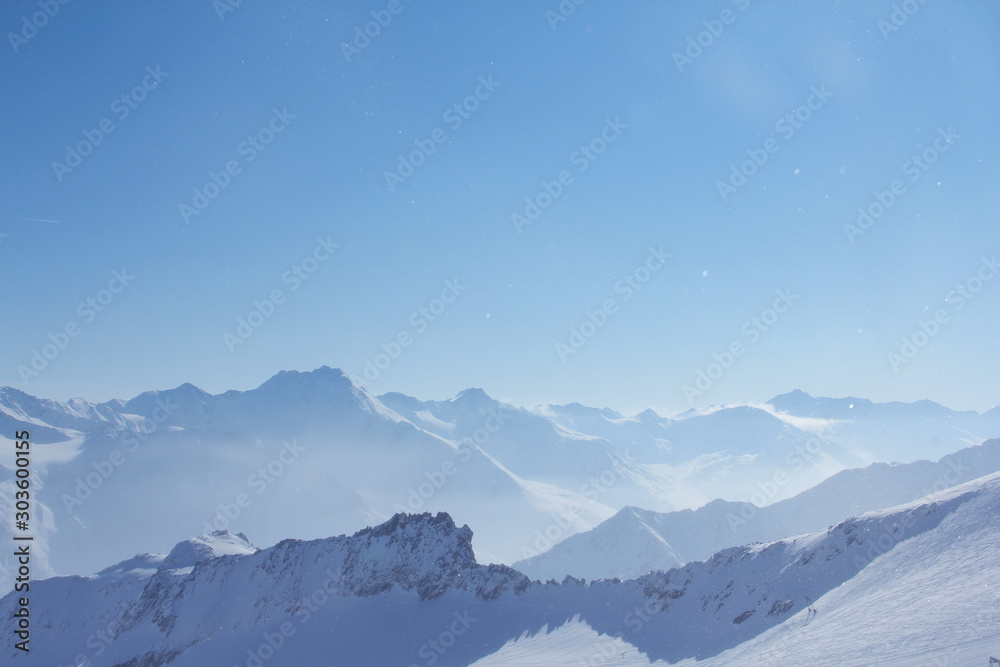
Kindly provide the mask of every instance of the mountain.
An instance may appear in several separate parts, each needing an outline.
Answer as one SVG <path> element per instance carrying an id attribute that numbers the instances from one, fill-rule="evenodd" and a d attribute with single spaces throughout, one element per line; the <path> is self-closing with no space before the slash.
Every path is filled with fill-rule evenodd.
<path id="1" fill-rule="evenodd" d="M 695 510 L 661 513 L 628 506 L 592 530 L 570 536 L 547 551 L 516 562 L 512 565 L 534 579 L 561 579 L 567 576 L 582 577 L 589 580 L 614 577 L 633 578 L 657 569 L 667 569 L 706 558 L 724 548 L 820 530 L 848 516 L 901 504 L 1000 470 L 1000 439 L 994 439 L 945 457 L 935 463 L 922 461 L 906 464 L 874 464 L 864 468 L 841 471 L 818 485 L 791 498 L 762 507 L 749 503 L 734 503 L 717 500 Z"/>
<path id="2" fill-rule="evenodd" d="M 642 634 L 664 614 L 656 605 L 631 611 L 629 632 L 617 634 L 582 613 L 507 642 L 500 650 L 473 663 L 473 667 L 511 667 L 530 664 L 613 664 L 633 667 L 672 664 L 690 667 L 779 664 L 810 665 L 987 665 L 1000 647 L 1000 593 L 996 588 L 1000 559 L 996 546 L 1000 530 L 1000 516 L 995 511 L 1000 474 L 993 474 L 903 506 L 854 517 L 822 533 L 752 547 L 757 558 L 747 558 L 747 548 L 727 549 L 711 559 L 710 563 L 729 553 L 739 562 L 759 560 L 763 554 L 786 551 L 780 578 L 800 580 L 799 597 L 769 596 L 773 604 L 764 616 L 780 615 L 781 621 L 722 652 L 703 647 L 712 643 L 708 626 L 689 622 L 686 636 L 676 627 L 663 628 L 666 635 L 686 647 L 666 654 L 653 650 Z M 774 590 L 764 568 L 743 569 L 751 576 L 733 579 L 722 596 L 708 596 L 694 602 L 727 602 L 734 597 Z M 828 577 L 847 565 L 846 557 L 859 571 L 816 596 L 806 570 L 818 561 Z M 732 620 L 732 633 L 760 616 L 768 603 L 761 594 L 763 605 L 751 606 Z M 670 575 L 655 573 L 641 580 Z M 676 660 L 678 653 L 692 654 Z M 872 531 L 872 520 L 880 524 Z"/>
<path id="3" fill-rule="evenodd" d="M 39 568 L 47 547 L 49 569 L 37 572 L 88 573 L 135 552 L 135 543 L 167 551 L 176 541 L 220 528 L 251 534 L 264 547 L 293 536 L 299 540 L 350 532 L 385 520 L 398 512 L 448 511 L 457 521 L 482 527 L 475 536 L 475 552 L 483 559 L 511 564 L 611 518 L 625 506 L 662 512 L 698 508 L 715 499 L 760 505 L 775 503 L 814 486 L 843 469 L 869 464 L 881 442 L 900 438 L 894 430 L 906 421 L 892 417 L 898 411 L 925 415 L 922 423 L 942 434 L 938 450 L 991 429 L 987 416 L 915 404 L 911 408 L 873 406 L 853 433 L 842 417 L 822 417 L 827 401 L 802 394 L 774 405 L 728 406 L 666 418 L 650 410 L 629 417 L 609 409 L 574 404 L 526 409 L 493 399 L 482 389 L 469 389 L 448 400 L 424 401 L 396 393 L 375 398 L 336 368 L 322 367 L 310 372 L 285 371 L 248 390 L 212 395 L 190 384 L 102 403 L 40 399 L 10 388 L 0 390 L 0 419 L 12 429 L 30 429 L 39 486 L 34 500 L 46 523 L 39 525 Z M 0 592 L 9 590 L 10 580 L 0 576 Z M 657 541 L 646 531 L 653 554 Z"/>
<path id="4" fill-rule="evenodd" d="M 669 420 L 649 409 L 631 418 L 611 410 L 590 408 L 576 404 L 565 406 L 541 406 L 528 410 L 492 399 L 480 389 L 468 389 L 448 401 L 423 401 L 394 392 L 378 397 L 383 403 L 418 426 L 445 439 L 470 440 L 515 474 L 566 488 L 599 489 L 602 503 L 615 507 L 638 505 L 665 511 L 701 505 L 722 493 L 733 498 L 752 495 L 754 488 L 750 480 L 770 475 L 776 468 L 785 466 L 788 453 L 816 436 L 762 408 L 742 406 L 696 413 Z M 862 461 L 833 440 L 826 439 L 821 449 L 794 472 L 782 494 L 807 489 L 836 471 Z"/>
<path id="5" fill-rule="evenodd" d="M 504 566 L 478 565 L 471 546 L 472 531 L 466 526 L 459 528 L 446 514 L 399 515 L 382 525 L 347 536 L 308 541 L 286 540 L 268 549 L 258 550 L 243 536 L 221 531 L 179 543 L 167 556 L 142 554 L 88 577 L 59 577 L 31 583 L 32 614 L 39 621 L 32 639 L 31 664 L 53 665 L 90 660 L 89 665 L 218 665 L 244 661 L 248 651 L 287 642 L 287 646 L 271 664 L 312 664 L 317 643 L 345 664 L 404 664 L 426 639 L 452 624 L 460 611 L 456 601 L 489 601 L 529 586 L 526 577 Z M 382 614 L 403 618 L 413 613 L 417 604 L 431 615 L 411 621 L 411 631 L 397 625 L 394 642 L 372 642 L 370 622 Z M 2 613 L 14 612 L 18 597 L 12 593 L 0 601 Z M 11 658 L 20 654 L 5 637 L 2 653 Z M 380 653 L 374 663 L 365 658 L 374 650 Z"/>
<path id="6" fill-rule="evenodd" d="M 35 442 L 47 444 L 64 441 L 81 432 L 90 432 L 113 427 L 124 427 L 125 423 L 116 410 L 121 408 L 121 402 L 111 402 L 104 404 L 96 404 L 80 399 L 73 399 L 65 403 L 35 397 L 11 387 L 0 387 L 0 426 L 4 435 L 27 429 Z"/>
<path id="7" fill-rule="evenodd" d="M 537 416 L 526 410 L 494 400 L 481 389 L 472 388 L 463 391 L 451 399 L 443 401 L 422 401 L 397 393 L 384 394 L 378 397 L 384 404 L 421 428 L 449 440 L 473 442 L 515 474 L 555 484 L 576 484 L 590 476 L 599 475 L 613 462 L 619 459 L 610 443 L 596 437 L 564 428 L 551 420 Z"/>
<path id="8" fill-rule="evenodd" d="M 791 418 L 816 419 L 837 423 L 837 439 L 847 448 L 868 458 L 868 462 L 910 462 L 922 459 L 934 460 L 969 445 L 977 444 L 987 439 L 1000 437 L 1000 411 L 994 409 L 982 414 L 971 411 L 955 411 L 931 401 L 877 403 L 861 398 L 817 398 L 798 390 L 772 398 L 768 403 L 781 413 Z"/>
<path id="9" fill-rule="evenodd" d="M 554 516 L 569 516 L 567 531 L 586 530 L 614 513 L 611 507 L 567 488 L 514 474 L 471 441 L 447 440 L 413 424 L 358 387 L 339 370 L 324 367 L 310 373 L 280 372 L 256 389 L 212 395 L 188 384 L 170 390 L 146 392 L 132 399 L 98 405 L 34 400 L 13 390 L 0 397 L 5 412 L 28 424 L 39 456 L 35 464 L 44 483 L 35 500 L 51 509 L 53 531 L 48 544 L 52 567 L 58 572 L 86 572 L 129 555 L 138 541 L 162 549 L 189 534 L 228 528 L 253 533 L 265 546 L 289 536 L 308 538 L 353 530 L 383 520 L 399 511 L 450 510 L 464 522 L 475 521 L 490 527 L 477 537 L 477 549 L 489 559 L 515 559 L 518 546 L 531 541 L 534 531 L 546 529 Z M 53 442 L 37 441 L 34 436 L 46 428 L 44 419 L 52 419 Z"/>
<path id="10" fill-rule="evenodd" d="M 88 577 L 59 577 L 31 583 L 31 610 L 34 620 L 30 664 L 135 667 L 242 664 L 293 665 L 328 664 L 440 665 L 565 664 L 589 647 L 589 661 L 607 660 L 609 647 L 627 654 L 631 665 L 640 656 L 673 663 L 693 659 L 710 664 L 761 664 L 780 650 L 795 657 L 794 664 L 823 664 L 845 655 L 849 664 L 932 655 L 955 646 L 970 653 L 981 650 L 976 642 L 1000 639 L 995 617 L 1000 556 L 995 548 L 1000 532 L 1000 474 L 993 474 L 905 505 L 853 517 L 823 531 L 767 543 L 724 549 L 706 560 L 628 580 L 534 584 L 511 567 L 478 564 L 472 549 L 472 531 L 444 514 L 397 515 L 384 524 L 345 536 L 306 541 L 288 540 L 258 551 L 243 537 L 221 531 L 179 544 L 166 556 L 141 555 Z M 8 661 L 20 659 L 13 634 L 0 636 L 0 652 Z M 19 606 L 17 594 L 0 598 L 0 615 L 10 619 Z M 378 630 L 392 638 L 378 642 Z"/>
<path id="11" fill-rule="evenodd" d="M 876 664 L 900 667 L 912 665 L 990 665 L 990 657 L 1000 657 L 1000 593 L 997 589 L 998 569 L 997 547 L 1000 516 L 996 511 L 997 498 L 989 488 L 993 482 L 971 483 L 954 490 L 960 493 L 980 487 L 962 508 L 946 517 L 937 528 L 914 536 L 904 524 L 878 538 L 871 563 L 855 577 L 815 601 L 817 612 L 810 620 L 801 614 L 739 646 L 697 664 L 701 667 L 720 667 L 737 664 L 762 664 L 767 661 L 783 664 Z M 942 511 L 949 500 L 946 491 L 938 502 Z"/>
<path id="12" fill-rule="evenodd" d="M 85 664 L 88 659 L 100 662 L 108 649 L 115 641 L 125 619 L 143 595 L 156 596 L 169 587 L 170 583 L 190 575 L 198 563 L 228 556 L 254 554 L 256 550 L 243 535 L 234 536 L 224 530 L 178 543 L 168 555 L 140 554 L 86 577 L 72 576 L 33 581 L 26 593 L 31 601 L 31 611 L 37 622 L 30 653 L 26 655 L 10 646 L 11 665 L 20 662 L 37 665 Z M 7 601 L 14 603 L 19 594 L 11 593 L 0 605 Z"/>
<path id="13" fill-rule="evenodd" d="M 663 514 L 632 507 L 626 507 L 591 530 L 572 535 L 541 553 L 516 562 L 511 565 L 533 579 L 559 581 L 569 576 L 591 580 L 618 578 L 632 579 L 655 570 L 667 570 L 682 566 L 691 559 L 679 556 L 665 535 L 675 540 L 677 517 L 698 517 L 700 523 L 706 515 L 704 508 L 695 512 L 685 510 L 675 513 Z M 727 508 L 734 504 L 714 500 L 706 508 L 717 502 Z"/>

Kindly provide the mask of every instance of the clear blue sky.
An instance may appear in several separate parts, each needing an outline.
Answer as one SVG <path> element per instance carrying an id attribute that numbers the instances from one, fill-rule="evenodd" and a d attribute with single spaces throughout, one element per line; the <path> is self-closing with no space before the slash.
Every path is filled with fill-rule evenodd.
<path id="1" fill-rule="evenodd" d="M 905 22 L 890 32 L 893 2 L 586 2 L 564 21 L 553 20 L 558 2 L 246 2 L 221 16 L 212 1 L 117 3 L 71 1 L 43 21 L 38 3 L 18 0 L 0 6 L 2 84 L 0 246 L 4 302 L 0 382 L 45 397 L 101 400 L 191 382 L 211 392 L 254 387 L 279 370 L 335 366 L 356 377 L 400 333 L 410 342 L 367 388 L 440 399 L 473 385 L 518 404 L 577 401 L 634 412 L 651 406 L 667 414 L 714 403 L 763 399 L 798 387 L 814 394 L 896 400 L 930 398 L 956 408 L 985 409 L 999 403 L 1000 277 L 983 282 L 972 300 L 945 299 L 1000 249 L 998 228 L 1000 5 L 990 2 L 913 2 Z M 844 226 L 898 178 L 905 189 L 873 225 L 849 242 Z M 565 170 L 571 180 L 541 215 L 518 231 L 511 219 Z M 703 393 L 688 400 L 683 389 L 735 342 L 744 351 Z M 276 289 L 284 300 L 241 344 L 223 337 Z M 894 367 L 888 358 L 940 308 L 948 317 L 907 362 Z M 572 355 L 556 350 L 606 299 L 614 302 L 606 322 Z M 26 384 L 19 369 L 69 324 L 76 333 Z M 724 201 L 717 186 L 749 152 L 769 158 Z M 232 160 L 235 174 L 197 216 L 180 212 Z M 950 126 L 955 134 L 916 181 L 905 165 Z M 389 190 L 386 177 L 419 142 L 434 147 L 413 173 Z M 782 288 L 799 297 L 765 332 L 746 322 L 765 313 Z M 421 315 L 456 277 L 462 288 L 444 313 L 424 326 Z M 331 256 L 321 248 L 305 282 L 285 272 L 313 255 L 319 236 L 340 245 Z M 375 37 L 344 49 L 374 13 L 388 22 Z M 67 173 L 67 147 L 89 142 L 84 132 L 101 141 Z M 644 272 L 651 245 L 672 255 L 657 271 Z M 678 68 L 689 38 L 708 44 Z M 124 266 L 128 285 L 101 293 Z M 618 280 L 647 278 L 631 296 Z M 85 301 L 112 297 L 100 313 Z M 797 109 L 801 123 L 776 124 Z"/>

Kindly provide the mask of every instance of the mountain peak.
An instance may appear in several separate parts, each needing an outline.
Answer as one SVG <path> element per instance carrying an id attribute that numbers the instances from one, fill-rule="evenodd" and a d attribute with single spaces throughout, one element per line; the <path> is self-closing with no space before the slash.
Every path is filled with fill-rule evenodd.
<path id="1" fill-rule="evenodd" d="M 367 535 L 371 538 L 375 538 L 398 533 L 427 530 L 436 531 L 442 531 L 446 534 L 468 532 L 468 540 L 471 545 L 472 530 L 466 525 L 459 529 L 448 512 L 438 512 L 435 516 L 428 512 L 419 514 L 398 513 L 385 522 L 374 527 L 367 527 L 355 533 L 352 537 L 357 538 Z"/>
<path id="2" fill-rule="evenodd" d="M 341 369 L 328 366 L 329 365 L 322 365 L 308 374 L 318 378 L 335 380 L 342 378 L 347 378 L 346 374 Z"/>
<path id="3" fill-rule="evenodd" d="M 211 395 L 190 382 L 184 382 L 172 391 L 192 395 L 202 395 L 209 396 Z"/>
<path id="4" fill-rule="evenodd" d="M 363 529 L 353 534 L 352 539 L 360 542 L 363 538 L 366 544 L 382 541 L 386 537 L 388 543 L 394 543 L 401 546 L 403 551 L 419 547 L 425 550 L 428 544 L 433 544 L 438 558 L 444 557 L 448 561 L 464 567 L 474 566 L 476 562 L 472 546 L 472 531 L 467 524 L 459 528 L 447 512 L 439 512 L 435 515 L 426 512 L 419 514 L 397 513 L 386 522 L 376 526 Z"/>
<path id="5" fill-rule="evenodd" d="M 572 418 L 584 418 L 600 416 L 610 420 L 616 420 L 625 418 L 622 414 L 611 408 L 599 408 L 587 406 L 575 401 L 562 405 L 553 405 L 541 406 L 545 409 L 549 411 L 562 414 Z"/>
<path id="6" fill-rule="evenodd" d="M 141 576 L 143 573 L 150 574 L 158 569 L 164 560 L 163 554 L 156 554 L 142 553 L 108 567 L 97 573 L 97 576 L 101 576 L 117 578 L 133 573 L 137 573 Z"/>
<path id="7" fill-rule="evenodd" d="M 649 515 L 656 514 L 653 511 L 630 505 L 626 505 L 606 521 L 611 522 L 619 522 L 636 519 L 645 520 Z"/>
<path id="8" fill-rule="evenodd" d="M 647 409 L 637 414 L 636 417 L 639 421 L 645 422 L 646 421 L 650 421 L 657 422 L 663 419 L 657 412 L 651 408 L 647 408 Z"/>
<path id="9" fill-rule="evenodd" d="M 491 404 L 495 402 L 483 389 L 473 387 L 461 391 L 452 399 L 452 402 L 460 402 L 474 404 L 480 404 L 487 403 Z"/>
<path id="10" fill-rule="evenodd" d="M 284 386 L 296 384 L 313 384 L 323 383 L 354 384 L 340 369 L 337 369 L 324 365 L 312 371 L 283 370 L 278 372 L 258 387 L 260 389 L 270 386 Z"/>
<path id="11" fill-rule="evenodd" d="M 178 543 L 160 565 L 160 570 L 173 570 L 191 567 L 199 562 L 226 555 L 250 555 L 257 552 L 258 548 L 251 543 L 243 533 L 233 534 L 226 530 L 218 530 L 207 534 Z"/>
<path id="12" fill-rule="evenodd" d="M 799 389 L 794 389 L 792 391 L 782 394 L 776 396 L 767 402 L 772 404 L 777 401 L 791 402 L 789 401 L 799 402 L 803 401 L 807 402 L 811 402 L 815 400 L 815 397 L 804 391 Z"/>
<path id="13" fill-rule="evenodd" d="M 211 394 L 190 383 L 186 382 L 172 389 L 164 390 L 152 390 L 141 393 L 121 405 L 121 409 L 128 413 L 150 416 L 156 407 L 175 402 L 181 406 L 204 406 L 213 398 Z"/>
<path id="14" fill-rule="evenodd" d="M 244 392 L 228 392 L 224 396 L 242 396 L 271 402 L 280 401 L 273 404 L 292 404 L 300 407 L 312 404 L 327 407 L 352 405 L 364 411 L 381 414 L 387 412 L 369 394 L 341 370 L 324 365 L 312 371 L 305 372 L 295 371 L 280 371 L 255 389 Z"/>

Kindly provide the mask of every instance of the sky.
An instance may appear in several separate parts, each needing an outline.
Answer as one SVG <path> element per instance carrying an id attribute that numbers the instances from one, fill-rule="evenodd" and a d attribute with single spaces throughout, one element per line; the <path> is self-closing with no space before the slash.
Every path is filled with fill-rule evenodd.
<path id="1" fill-rule="evenodd" d="M 0 271 L 3 283 L 0 383 L 46 398 L 105 400 L 192 383 L 212 393 L 256 387 L 278 371 L 338 367 L 375 395 L 394 390 L 425 399 L 445 399 L 472 385 L 518 405 L 578 402 L 633 413 L 651 407 L 666 415 L 722 403 L 762 401 L 797 388 L 818 396 L 859 396 L 879 401 L 932 399 L 955 409 L 985 410 L 1000 403 L 998 233 L 1000 4 L 988 2 L 762 2 L 489 2 L 399 1 L 263 3 L 220 0 L 100 3 L 15 0 L 1 4 Z"/>

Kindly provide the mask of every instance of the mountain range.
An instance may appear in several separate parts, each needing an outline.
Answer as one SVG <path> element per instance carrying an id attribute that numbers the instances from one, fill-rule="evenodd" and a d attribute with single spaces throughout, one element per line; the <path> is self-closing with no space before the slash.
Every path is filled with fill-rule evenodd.
<path id="1" fill-rule="evenodd" d="M 482 389 L 468 389 L 447 400 L 423 400 L 397 393 L 372 396 L 339 370 L 323 367 L 311 372 L 281 372 L 254 389 L 212 395 L 190 384 L 112 402 L 55 401 L 0 387 L 2 437 L 31 433 L 33 649 L 25 664 L 107 666 L 360 664 L 386 665 L 665 664 L 915 664 L 982 664 L 1000 640 L 996 507 L 1000 491 L 1000 411 L 958 412 L 932 402 L 878 403 L 856 398 L 816 398 L 797 390 L 758 404 L 722 406 L 665 417 L 650 409 L 632 416 L 579 404 L 521 407 L 493 399 Z M 0 511 L 11 517 L 17 490 L 13 458 L 0 459 Z M 0 593 L 12 588 L 17 565 L 9 552 L 0 558 Z M 22 605 L 18 592 L 0 598 L 0 614 L 11 619 Z M 6 658 L 23 657 L 9 632 L 0 647 Z M 3 522 L 0 539 L 10 539 L 14 524 Z"/>
<path id="2" fill-rule="evenodd" d="M 1000 553 L 995 549 L 1000 532 L 1000 474 L 991 474 L 897 507 L 848 518 L 825 530 L 770 542 L 724 549 L 705 560 L 627 580 L 535 582 L 509 566 L 478 564 L 472 549 L 472 531 L 444 513 L 402 514 L 351 535 L 306 541 L 288 540 L 260 550 L 243 535 L 220 531 L 180 542 L 166 555 L 140 554 L 87 577 L 63 576 L 32 582 L 31 605 L 36 624 L 29 664 L 110 667 L 345 664 L 392 665 L 671 664 L 869 664 L 917 664 L 937 659 L 939 664 L 983 664 L 1000 643 Z M 12 634 L 3 634 L 0 650 L 8 661 L 21 659 Z M 0 615 L 10 619 L 19 607 L 17 593 L 0 599 Z"/>
<path id="3" fill-rule="evenodd" d="M 568 537 L 545 552 L 514 563 L 513 567 L 533 578 L 562 580 L 566 575 L 590 580 L 606 578 L 633 578 L 654 570 L 684 566 L 686 562 L 706 559 L 721 549 L 820 530 L 849 516 L 905 503 L 1000 470 L 1000 439 L 993 439 L 944 457 L 937 462 L 921 461 L 905 464 L 876 463 L 863 468 L 844 470 L 796 496 L 762 507 L 750 503 L 716 500 L 694 510 L 660 513 L 636 507 L 626 507 L 593 529 Z"/>
<path id="4" fill-rule="evenodd" d="M 484 561 L 511 563 L 533 556 L 570 536 L 594 528 L 628 506 L 661 513 L 700 508 L 713 501 L 769 505 L 796 496 L 841 471 L 876 463 L 937 459 L 1000 434 L 1000 411 L 960 413 L 931 402 L 881 404 L 855 398 L 825 399 L 794 391 L 758 405 L 726 406 L 669 417 L 647 410 L 633 416 L 577 404 L 519 407 L 495 400 L 479 389 L 468 389 L 448 400 L 426 401 L 396 393 L 373 397 L 339 370 L 323 367 L 311 372 L 282 371 L 255 389 L 211 395 L 190 384 L 97 404 L 78 398 L 64 403 L 36 397 L 12 388 L 0 388 L 0 434 L 9 439 L 17 429 L 30 431 L 34 450 L 39 575 L 88 573 L 133 555 L 137 543 L 162 552 L 189 536 L 224 529 L 248 533 L 264 546 L 286 538 L 311 539 L 359 530 L 402 512 L 446 511 L 460 523 L 478 526 L 474 551 Z M 0 459 L 0 505 L 11 502 L 13 460 Z M 10 555 L 0 558 L 0 591 L 10 589 Z"/>

